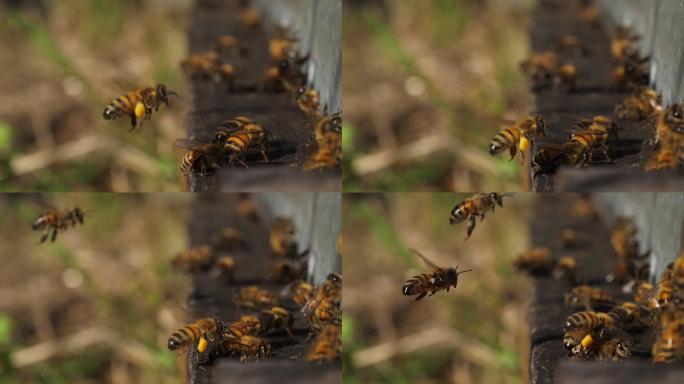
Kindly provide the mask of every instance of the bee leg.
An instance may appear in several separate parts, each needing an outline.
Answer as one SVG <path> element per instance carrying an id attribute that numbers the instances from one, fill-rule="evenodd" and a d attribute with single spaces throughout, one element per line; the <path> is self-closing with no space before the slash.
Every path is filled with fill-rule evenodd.
<path id="1" fill-rule="evenodd" d="M 46 229 L 43 234 L 41 238 L 40 243 L 43 243 L 48 239 L 49 235 L 49 229 Z"/>
<path id="2" fill-rule="evenodd" d="M 428 293 L 424 292 L 422 293 L 416 297 L 415 301 L 417 301 L 421 299 L 427 295 L 427 294 Z"/>
<path id="3" fill-rule="evenodd" d="M 468 239 L 471 235 L 476 225 L 476 216 L 472 215 L 468 217 L 467 234 L 466 238 L 464 241 Z"/>
<path id="4" fill-rule="evenodd" d="M 57 233 L 57 229 L 55 229 L 57 228 L 53 229 L 51 238 L 51 242 L 54 242 L 56 239 Z"/>
<path id="5" fill-rule="evenodd" d="M 511 156 L 512 157 L 508 160 L 513 160 L 517 152 L 517 147 L 514 145 L 513 144 L 510 148 L 509 153 Z"/>

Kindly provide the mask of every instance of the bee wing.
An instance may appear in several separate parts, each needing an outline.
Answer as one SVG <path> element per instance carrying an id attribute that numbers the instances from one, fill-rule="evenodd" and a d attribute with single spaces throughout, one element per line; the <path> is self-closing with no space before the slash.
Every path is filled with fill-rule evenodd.
<path id="1" fill-rule="evenodd" d="M 435 272 L 439 272 L 442 271 L 442 268 L 438 266 L 431 261 L 427 259 L 427 258 L 417 251 L 413 249 L 410 249 L 410 251 L 419 256 L 425 263 L 427 265 Z"/>
<path id="2" fill-rule="evenodd" d="M 185 139 L 177 139 L 176 144 L 178 147 L 199 152 L 211 155 L 215 155 L 221 153 L 223 146 L 219 144 L 213 143 L 206 143 L 198 142 L 193 140 Z"/>
<path id="3" fill-rule="evenodd" d="M 107 88 L 113 93 L 118 95 L 122 95 L 127 93 L 141 88 L 143 83 L 137 79 L 133 80 L 119 76 L 116 76 L 107 81 Z"/>
<path id="4" fill-rule="evenodd" d="M 42 211 L 48 211 L 55 210 L 58 208 L 57 207 L 49 203 L 41 198 L 36 198 L 38 199 L 32 199 L 28 200 L 29 203 Z"/>

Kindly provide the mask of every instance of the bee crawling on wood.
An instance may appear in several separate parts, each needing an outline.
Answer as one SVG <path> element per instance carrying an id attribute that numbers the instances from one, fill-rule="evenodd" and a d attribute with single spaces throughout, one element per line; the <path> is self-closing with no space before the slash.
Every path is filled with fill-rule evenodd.
<path id="1" fill-rule="evenodd" d="M 481 221 L 483 221 L 486 213 L 490 210 L 494 213 L 496 205 L 503 207 L 503 198 L 507 196 L 514 196 L 514 193 L 480 193 L 469 198 L 456 205 L 451 211 L 449 221 L 451 225 L 459 223 L 468 220 L 466 241 L 470 237 L 476 225 L 476 220 L 479 216 Z"/>
<path id="2" fill-rule="evenodd" d="M 582 285 L 573 288 L 570 292 L 565 295 L 565 305 L 574 308 L 584 308 L 588 307 L 592 308 L 599 307 L 612 307 L 615 305 L 615 301 L 611 295 L 603 290 L 586 285 Z"/>
<path id="3" fill-rule="evenodd" d="M 335 324 L 327 324 L 321 331 L 321 332 L 315 340 L 306 356 L 306 360 L 313 363 L 332 362 L 340 359 L 342 350 L 341 333 L 341 325 Z"/>
<path id="4" fill-rule="evenodd" d="M 540 275 L 549 273 L 553 266 L 553 261 L 550 253 L 550 249 L 546 247 L 536 247 L 538 248 L 533 248 L 518 256 L 514 263 L 515 268 L 520 271 L 525 271 L 534 275 Z"/>
<path id="5" fill-rule="evenodd" d="M 239 355 L 240 362 L 245 362 L 249 360 L 258 360 L 267 358 L 271 356 L 271 346 L 265 342 L 262 338 L 250 335 L 246 335 L 238 338 L 225 338 L 217 348 L 217 355 L 222 356 Z"/>
<path id="6" fill-rule="evenodd" d="M 277 295 L 274 294 L 267 290 L 261 289 L 255 285 L 242 288 L 233 298 L 233 302 L 238 306 L 253 309 L 260 309 L 269 308 L 280 305 L 280 301 Z"/>
<path id="7" fill-rule="evenodd" d="M 226 227 L 221 229 L 214 235 L 212 239 L 214 244 L 217 249 L 228 250 L 246 249 L 247 245 L 243 235 L 239 230 L 233 227 Z"/>
<path id="8" fill-rule="evenodd" d="M 318 92 L 312 88 L 303 86 L 298 88 L 294 93 L 294 97 L 297 104 L 301 111 L 305 113 L 309 116 L 316 117 L 320 116 L 320 97 Z"/>
<path id="9" fill-rule="evenodd" d="M 211 247 L 204 245 L 202 246 L 182 251 L 173 259 L 172 264 L 174 267 L 184 272 L 191 273 L 209 270 L 215 263 L 215 255 Z"/>
<path id="10" fill-rule="evenodd" d="M 85 212 L 77 207 L 71 210 L 67 209 L 61 210 L 54 208 L 40 215 L 32 224 L 32 230 L 42 230 L 43 232 L 40 243 L 44 243 L 49 237 L 51 242 L 55 242 L 58 232 L 65 231 L 70 227 L 75 227 L 77 223 L 84 224 Z"/>
<path id="11" fill-rule="evenodd" d="M 129 92 L 114 99 L 105 109 L 103 113 L 103 118 L 107 120 L 113 120 L 125 115 L 129 116 L 131 120 L 131 128 L 129 132 L 142 127 L 142 121 L 151 119 L 152 110 L 157 111 L 162 104 L 168 105 L 168 97 L 172 95 L 179 97 L 176 92 L 168 90 L 164 84 L 158 84 L 155 86 L 142 88 Z"/>
<path id="12" fill-rule="evenodd" d="M 318 118 L 315 124 L 315 137 L 318 148 L 317 150 L 304 165 L 304 169 L 310 171 L 336 168 L 340 165 L 342 157 L 342 146 L 341 148 L 342 136 L 341 129 L 342 119 L 338 113 L 333 115 L 326 115 Z"/>
<path id="13" fill-rule="evenodd" d="M 618 118 L 638 121 L 658 116 L 661 112 L 663 108 L 661 105 L 662 99 L 660 95 L 654 90 L 645 86 L 643 89 L 626 98 L 619 104 L 615 106 L 615 112 Z"/>
<path id="14" fill-rule="evenodd" d="M 417 296 L 414 301 L 418 301 L 427 295 L 431 296 L 442 290 L 449 291 L 450 287 L 456 288 L 458 282 L 458 278 L 460 274 L 472 271 L 473 270 L 466 270 L 458 271 L 459 266 L 447 268 L 441 268 L 425 257 L 417 251 L 411 249 L 412 252 L 421 258 L 426 265 L 431 268 L 431 272 L 420 274 L 413 277 L 406 282 L 402 289 L 402 293 L 407 296 Z"/>
<path id="15" fill-rule="evenodd" d="M 341 303 L 342 281 L 342 276 L 335 273 L 330 273 L 327 278 L 326 281 L 317 288 L 315 293 L 309 299 L 301 309 L 301 312 L 308 321 L 313 331 L 317 331 L 323 328 L 327 324 L 340 322 L 342 313 Z"/>

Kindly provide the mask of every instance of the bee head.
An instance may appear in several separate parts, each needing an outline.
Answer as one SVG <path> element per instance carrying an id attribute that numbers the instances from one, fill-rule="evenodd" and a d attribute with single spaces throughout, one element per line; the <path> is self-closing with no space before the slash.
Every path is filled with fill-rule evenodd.
<path id="1" fill-rule="evenodd" d="M 165 102 L 168 100 L 168 96 L 166 86 L 162 84 L 158 84 L 156 88 L 156 91 L 159 97 L 159 99 Z"/>
<path id="2" fill-rule="evenodd" d="M 290 67 L 290 61 L 287 59 L 281 59 L 278 63 L 278 70 L 280 74 L 284 73 L 288 71 Z"/>
<path id="3" fill-rule="evenodd" d="M 80 208 L 76 207 L 74 209 L 72 213 L 74 217 L 79 223 L 83 224 L 84 222 L 85 212 L 83 212 Z"/>

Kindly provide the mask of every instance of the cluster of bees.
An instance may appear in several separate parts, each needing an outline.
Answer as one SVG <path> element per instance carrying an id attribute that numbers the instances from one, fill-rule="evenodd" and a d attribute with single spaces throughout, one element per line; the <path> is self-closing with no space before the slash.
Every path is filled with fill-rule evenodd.
<path id="1" fill-rule="evenodd" d="M 645 163 L 645 171 L 653 171 L 680 168 L 684 159 L 684 128 L 683 105 L 679 104 L 663 107 L 660 95 L 648 86 L 649 78 L 649 58 L 640 55 L 636 46 L 640 38 L 627 27 L 616 27 L 611 42 L 611 53 L 617 64 L 612 76 L 613 86 L 617 89 L 633 92 L 614 108 L 615 116 L 621 120 L 647 121 L 653 128 L 653 137 L 649 142 L 653 144 L 654 153 Z M 562 144 L 542 144 L 531 161 L 534 173 L 553 173 L 561 166 L 576 166 L 583 167 L 600 162 L 609 163 L 613 161 L 615 146 L 619 139 L 620 128 L 611 117 L 599 115 L 589 119 L 582 119 L 574 125 L 573 131 Z M 521 68 L 535 88 L 553 86 L 572 91 L 575 86 L 577 72 L 574 66 L 562 63 L 561 56 L 577 57 L 585 55 L 588 51 L 576 36 L 566 35 L 559 39 L 556 50 L 533 54 L 521 64 Z M 490 141 L 490 154 L 497 155 L 506 151 L 514 158 L 517 152 L 521 152 L 521 160 L 524 161 L 525 153 L 534 141 L 546 136 L 546 125 L 542 116 L 532 115 L 511 122 Z"/>
<path id="2" fill-rule="evenodd" d="M 270 246 L 274 257 L 271 282 L 287 285 L 282 291 L 276 293 L 255 285 L 243 287 L 233 297 L 234 305 L 249 312 L 231 323 L 214 317 L 206 317 L 189 324 L 173 333 L 168 341 L 168 348 L 173 351 L 188 348 L 196 348 L 198 363 L 206 363 L 223 356 L 236 356 L 242 362 L 269 358 L 273 347 L 268 342 L 268 338 L 281 331 L 294 338 L 292 330 L 295 319 L 294 310 L 299 310 L 309 326 L 309 338 L 315 338 L 305 358 L 308 362 L 328 362 L 338 360 L 341 354 L 341 301 L 342 277 L 338 274 L 330 274 L 324 283 L 316 287 L 303 280 L 306 273 L 305 251 L 300 253 L 295 239 L 296 227 L 290 218 L 276 218 L 272 224 L 269 239 Z M 218 256 L 219 252 L 227 252 L 247 249 L 247 245 L 242 235 L 237 229 L 230 227 L 221 229 L 212 239 L 212 246 L 205 245 L 179 253 L 172 263 L 174 267 L 186 272 L 209 272 L 214 279 L 230 284 L 235 284 L 236 261 L 230 256 Z M 253 207 L 244 198 L 239 207 L 240 214 L 254 222 L 257 216 Z"/>
<path id="3" fill-rule="evenodd" d="M 294 47 L 298 40 L 287 27 L 278 26 L 268 39 L 268 46 L 271 62 L 265 74 L 264 90 L 291 92 L 295 103 L 309 118 L 315 149 L 302 167 L 308 171 L 314 171 L 339 168 L 341 160 L 341 129 L 342 123 L 340 114 L 320 113 L 320 98 L 318 92 L 308 85 L 304 68 L 309 56 L 302 57 Z M 180 163 L 180 169 L 185 175 L 195 171 L 202 177 L 212 174 L 216 169 L 227 166 L 241 165 L 247 167 L 250 162 L 260 161 L 249 154 L 255 150 L 261 154 L 261 160 L 269 162 L 268 145 L 273 139 L 271 132 L 250 117 L 237 116 L 224 121 L 214 132 L 210 143 L 186 139 L 178 139 L 175 145 L 187 150 Z M 229 92 L 235 90 L 236 68 L 225 59 L 249 55 L 249 50 L 233 35 L 222 35 L 216 39 L 214 49 L 192 54 L 181 63 L 182 70 L 189 78 L 207 80 L 226 84 Z M 131 119 L 131 131 L 142 128 L 142 121 L 151 119 L 152 111 L 157 111 L 162 104 L 168 104 L 169 95 L 179 96 L 176 92 L 170 91 L 162 83 L 129 92 L 114 99 L 104 110 L 103 117 L 110 120 L 125 116 Z M 244 3 L 242 22 L 249 27 L 261 26 L 261 13 Z"/>
<path id="4" fill-rule="evenodd" d="M 295 47 L 298 41 L 290 29 L 284 26 L 278 26 L 268 39 L 268 49 L 271 62 L 266 71 L 263 90 L 292 92 L 294 101 L 301 111 L 305 113 L 310 120 L 317 149 L 302 167 L 308 171 L 338 168 L 341 160 L 341 115 L 320 114 L 320 97 L 317 91 L 307 84 L 304 66 L 308 60 L 308 56 L 301 56 Z M 185 175 L 196 170 L 202 177 L 210 174 L 216 169 L 237 163 L 246 167 L 248 162 L 245 155 L 252 149 L 259 149 L 264 162 L 270 162 L 267 154 L 269 142 L 273 137 L 265 128 L 243 115 L 226 121 L 217 128 L 210 143 L 200 143 L 184 139 L 178 140 L 177 145 L 188 150 L 181 163 L 181 169 Z M 190 55 L 181 65 L 188 77 L 212 80 L 216 82 L 225 82 L 230 90 L 234 89 L 236 72 L 233 65 L 225 63 L 222 59 L 227 54 L 234 56 L 245 56 L 249 51 L 241 46 L 237 38 L 231 35 L 223 35 L 216 40 L 216 49 Z M 247 17 L 243 15 L 243 21 L 250 26 L 260 25 L 258 18 Z M 253 8 L 245 8 L 244 13 L 253 14 Z"/>
<path id="5" fill-rule="evenodd" d="M 669 264 L 655 286 L 646 280 L 650 266 L 646 259 L 650 252 L 641 253 L 635 224 L 630 218 L 621 217 L 616 220 L 611 233 L 611 246 L 618 259 L 614 271 L 606 277 L 606 282 L 621 284 L 623 292 L 630 292 L 632 300 L 618 301 L 612 294 L 601 288 L 584 284 L 577 284 L 575 259 L 568 256 L 557 259 L 552 258 L 548 247 L 534 248 L 519 256 L 514 264 L 518 269 L 540 277 L 552 274 L 554 278 L 568 282 L 573 287 L 564 297 L 564 305 L 575 312 L 568 316 L 563 325 L 563 345 L 572 359 L 618 361 L 631 358 L 635 353 L 641 356 L 650 355 L 654 363 L 668 363 L 684 358 L 684 276 L 684 253 L 674 262 Z M 565 229 L 561 239 L 563 249 L 570 249 L 578 245 L 573 229 Z M 640 334 L 647 342 L 652 341 L 652 351 L 641 351 L 636 348 L 634 338 Z M 589 219 L 591 212 L 585 211 L 580 215 Z"/>
<path id="6" fill-rule="evenodd" d="M 416 296 L 415 302 L 427 296 L 431 296 L 440 291 L 445 290 L 447 293 L 451 287 L 457 288 L 459 274 L 473 271 L 471 270 L 459 270 L 459 266 L 453 267 L 440 267 L 416 250 L 410 249 L 410 251 L 420 258 L 431 271 L 416 275 L 406 281 L 402 288 L 402 294 L 406 296 Z M 503 193 L 494 192 L 490 193 L 480 193 L 472 196 L 460 202 L 454 206 L 450 212 L 449 221 L 451 225 L 460 223 L 467 220 L 467 231 L 466 240 L 470 237 L 477 223 L 477 219 L 484 220 L 485 214 L 490 211 L 494 212 L 497 205 L 503 208 L 503 198 L 507 196 L 512 196 L 512 193 Z"/>

